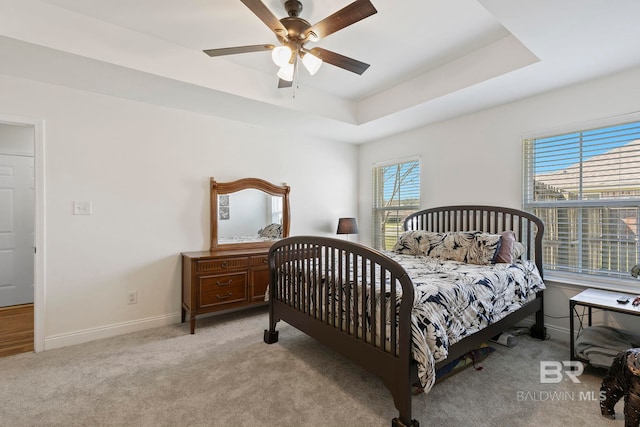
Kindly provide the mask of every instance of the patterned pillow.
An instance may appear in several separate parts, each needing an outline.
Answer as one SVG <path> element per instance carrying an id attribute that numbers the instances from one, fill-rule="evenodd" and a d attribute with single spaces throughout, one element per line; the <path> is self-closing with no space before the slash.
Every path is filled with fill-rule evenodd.
<path id="1" fill-rule="evenodd" d="M 422 255 L 428 250 L 430 243 L 429 234 L 436 234 L 421 230 L 416 230 L 414 231 L 407 231 L 402 234 L 392 249 L 392 251 L 403 254 Z"/>
<path id="2" fill-rule="evenodd" d="M 483 265 L 492 264 L 494 261 L 501 242 L 501 236 L 478 231 L 439 233 L 417 230 L 403 233 L 392 250 L 398 253 L 417 255 L 423 255 L 444 260 L 451 260 L 466 263 Z"/>
<path id="3" fill-rule="evenodd" d="M 467 263 L 482 265 L 487 265 L 495 262 L 495 258 L 500 246 L 501 240 L 501 235 L 485 233 L 477 233 L 474 237 L 473 243 L 469 248 L 467 258 Z"/>
<path id="4" fill-rule="evenodd" d="M 496 254 L 500 244 L 500 235 L 496 235 L 477 231 L 471 231 L 467 232 L 461 232 L 439 233 L 440 240 L 432 244 L 429 249 L 425 254 L 430 257 L 473 264 L 485 265 L 493 263 Z"/>
<path id="5" fill-rule="evenodd" d="M 427 256 L 444 260 L 451 260 L 461 262 L 467 262 L 467 255 L 473 241 L 476 232 L 453 232 L 449 233 L 435 233 L 440 238 L 432 242 L 427 252 L 424 252 Z"/>

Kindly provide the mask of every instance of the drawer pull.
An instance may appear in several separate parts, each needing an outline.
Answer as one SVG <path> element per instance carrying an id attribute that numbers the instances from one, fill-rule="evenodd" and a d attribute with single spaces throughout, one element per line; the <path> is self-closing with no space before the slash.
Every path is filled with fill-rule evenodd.
<path id="1" fill-rule="evenodd" d="M 222 262 L 221 265 L 222 268 L 227 268 L 228 266 L 228 262 L 224 261 L 226 262 Z"/>
<path id="2" fill-rule="evenodd" d="M 217 294 L 216 297 L 221 300 L 229 297 L 233 294 L 230 291 L 225 294 L 221 295 L 222 294 Z"/>
<path id="3" fill-rule="evenodd" d="M 229 279 L 228 281 L 224 282 L 217 281 L 216 284 L 221 287 L 225 287 L 230 285 L 232 283 L 233 279 Z"/>
<path id="4" fill-rule="evenodd" d="M 268 263 L 268 259 L 264 259 L 262 260 L 263 264 L 267 264 Z"/>

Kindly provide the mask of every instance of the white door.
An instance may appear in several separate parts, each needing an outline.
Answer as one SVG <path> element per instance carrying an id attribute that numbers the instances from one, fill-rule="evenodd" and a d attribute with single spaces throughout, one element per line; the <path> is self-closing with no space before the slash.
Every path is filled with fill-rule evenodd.
<path id="1" fill-rule="evenodd" d="M 0 154 L 0 307 L 30 303 L 34 302 L 34 157 L 26 155 L 12 155 Z"/>

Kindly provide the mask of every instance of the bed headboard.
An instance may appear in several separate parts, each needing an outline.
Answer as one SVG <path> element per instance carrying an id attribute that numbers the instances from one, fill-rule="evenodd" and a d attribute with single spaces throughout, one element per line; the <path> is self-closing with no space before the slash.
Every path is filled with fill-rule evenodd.
<path id="1" fill-rule="evenodd" d="M 544 224 L 540 218 L 528 212 L 512 208 L 477 205 L 461 205 L 430 208 L 409 215 L 405 220 L 403 226 L 405 231 L 410 230 L 425 230 L 439 233 L 457 231 L 481 231 L 495 234 L 510 230 L 514 231 L 517 240 L 525 245 L 526 251 L 523 257 L 533 260 L 542 275 L 542 240 L 544 232 Z"/>

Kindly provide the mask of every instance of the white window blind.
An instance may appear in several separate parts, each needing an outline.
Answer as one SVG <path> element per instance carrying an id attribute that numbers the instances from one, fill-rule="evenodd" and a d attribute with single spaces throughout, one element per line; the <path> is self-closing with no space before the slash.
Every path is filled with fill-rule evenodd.
<path id="1" fill-rule="evenodd" d="M 545 270 L 591 275 L 595 277 L 630 278 L 630 269 L 639 262 L 638 221 L 640 206 L 640 121 L 538 138 L 524 139 L 524 207 L 538 216 L 546 223 L 543 258 Z"/>
<path id="2" fill-rule="evenodd" d="M 420 205 L 420 160 L 412 160 L 373 167 L 373 195 L 372 234 L 373 246 L 378 249 L 388 250 L 392 248 L 402 232 L 403 221 L 406 216 L 418 210 Z"/>

